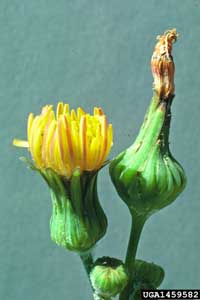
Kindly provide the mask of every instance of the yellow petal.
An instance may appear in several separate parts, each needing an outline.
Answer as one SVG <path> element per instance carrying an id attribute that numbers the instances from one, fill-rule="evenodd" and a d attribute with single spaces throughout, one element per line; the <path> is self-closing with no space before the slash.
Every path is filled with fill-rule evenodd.
<path id="1" fill-rule="evenodd" d="M 29 141 L 31 129 L 34 119 L 34 117 L 33 113 L 30 113 L 28 117 L 27 132 L 27 138 Z"/>
<path id="2" fill-rule="evenodd" d="M 42 157 L 44 161 L 47 168 L 50 167 L 51 167 L 50 150 L 50 146 L 52 141 L 52 138 L 54 134 L 56 126 L 56 121 L 53 119 L 49 126 L 47 133 L 45 137 L 42 149 Z"/>
<path id="3" fill-rule="evenodd" d="M 69 108 L 70 110 L 69 105 L 70 104 L 64 104 L 63 113 L 64 114 L 69 113 Z"/>
<path id="4" fill-rule="evenodd" d="M 56 117 L 58 121 L 59 115 L 61 115 L 63 112 L 63 107 L 64 109 L 63 104 L 63 102 L 59 102 L 57 106 Z"/>
<path id="5" fill-rule="evenodd" d="M 71 136 L 74 152 L 73 150 L 74 158 L 74 167 L 79 167 L 80 165 L 81 159 L 81 155 L 79 135 L 79 129 L 78 122 L 74 121 L 72 121 L 71 126 Z"/>
<path id="6" fill-rule="evenodd" d="M 58 134 L 59 148 L 61 156 L 63 163 L 63 165 L 67 170 L 70 169 L 70 173 L 72 172 L 73 162 L 71 156 L 69 138 L 68 140 L 68 135 L 67 122 L 65 116 L 66 115 L 62 115 L 59 120 L 58 125 Z"/>
<path id="7" fill-rule="evenodd" d="M 94 115 L 100 115 L 98 116 L 104 115 L 104 114 L 103 110 L 99 107 L 94 107 Z"/>
<path id="8" fill-rule="evenodd" d="M 78 120 L 80 121 L 81 118 L 84 114 L 85 116 L 85 111 L 80 107 L 78 107 L 77 112 Z"/>
<path id="9" fill-rule="evenodd" d="M 59 173 L 63 175 L 65 175 L 64 174 L 66 170 L 63 165 L 63 160 L 62 160 L 59 146 L 58 133 L 58 127 L 56 127 L 54 135 L 54 142 L 52 144 L 52 155 L 51 162 L 53 169 L 54 169 Z"/>
<path id="10" fill-rule="evenodd" d="M 112 124 L 109 124 L 108 128 L 107 135 L 108 142 L 106 151 L 105 155 L 105 159 L 106 159 L 108 155 L 113 144 L 113 131 Z"/>
<path id="11" fill-rule="evenodd" d="M 101 143 L 100 148 L 101 148 L 98 162 L 97 163 L 97 168 L 100 168 L 104 161 L 106 151 L 107 147 L 107 141 L 108 143 L 107 136 L 107 123 L 106 116 L 104 115 L 102 116 L 101 117 Z"/>
<path id="12" fill-rule="evenodd" d="M 93 139 L 90 146 L 90 153 L 89 164 L 88 162 L 89 166 L 89 170 L 93 170 L 96 169 L 96 165 L 99 155 L 99 151 L 100 139 L 96 137 L 97 138 L 93 138 Z"/>
<path id="13" fill-rule="evenodd" d="M 87 116 L 83 115 L 80 120 L 80 133 L 79 131 L 80 139 L 80 145 L 81 159 L 82 157 L 80 167 L 82 171 L 84 169 L 86 162 L 86 154 L 87 156 L 86 151 L 86 117 Z"/>
<path id="14" fill-rule="evenodd" d="M 49 116 L 51 112 L 51 108 L 49 106 L 49 108 L 44 115 L 40 115 L 40 116 L 36 124 L 35 125 L 35 129 L 32 137 L 31 146 L 31 152 L 33 156 L 35 162 L 38 167 L 40 168 L 45 166 L 45 163 L 43 159 L 42 158 L 42 149 L 44 133 L 44 129 L 47 124 Z"/>
<path id="15" fill-rule="evenodd" d="M 17 147 L 21 147 L 28 148 L 29 146 L 29 145 L 28 141 L 16 139 L 14 139 L 12 143 L 13 143 L 13 145 Z"/>
<path id="16" fill-rule="evenodd" d="M 52 129 L 51 125 L 52 123 L 54 128 L 56 124 L 55 117 L 55 115 L 53 111 L 51 111 L 48 117 L 48 119 L 44 128 L 43 132 L 42 149 L 42 159 L 47 167 L 49 167 L 48 154 L 48 143 L 49 133 L 51 134 L 52 130 Z"/>
<path id="17" fill-rule="evenodd" d="M 71 112 L 71 120 L 76 120 L 77 118 L 76 113 L 74 109 L 72 109 Z"/>

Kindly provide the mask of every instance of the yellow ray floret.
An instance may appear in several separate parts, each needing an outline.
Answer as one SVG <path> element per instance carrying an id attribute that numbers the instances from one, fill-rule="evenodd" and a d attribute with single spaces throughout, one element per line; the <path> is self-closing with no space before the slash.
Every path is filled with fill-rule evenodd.
<path id="1" fill-rule="evenodd" d="M 74 171 L 79 168 L 80 172 L 98 170 L 103 165 L 110 151 L 112 144 L 112 125 L 108 123 L 105 115 L 102 109 L 95 107 L 93 115 L 88 114 L 79 107 L 77 111 L 69 109 L 69 105 L 59 102 L 57 106 L 56 115 L 54 112 L 52 106 L 47 105 L 43 107 L 40 115 L 33 117 L 35 116 L 31 113 L 28 118 L 27 131 L 27 137 L 28 141 L 25 141 L 14 139 L 13 144 L 19 147 L 27 147 L 31 153 L 33 159 L 37 168 L 42 169 L 51 168 L 59 174 L 70 178 Z"/>

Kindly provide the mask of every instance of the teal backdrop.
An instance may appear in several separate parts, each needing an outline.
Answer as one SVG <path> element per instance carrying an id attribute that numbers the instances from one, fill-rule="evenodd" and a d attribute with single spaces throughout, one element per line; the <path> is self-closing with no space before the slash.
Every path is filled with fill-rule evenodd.
<path id="1" fill-rule="evenodd" d="M 50 240 L 49 231 L 49 220 L 51 213 L 51 203 L 48 188 L 37 174 L 28 170 L 18 158 L 27 154 L 25 150 L 12 147 L 13 137 L 26 138 L 26 123 L 29 112 L 39 113 L 41 107 L 46 104 L 56 104 L 60 99 L 74 107 L 81 106 L 91 113 L 94 105 L 103 107 L 114 128 L 114 145 L 110 155 L 110 159 L 130 145 L 136 136 L 152 95 L 152 77 L 149 64 L 157 35 L 169 28 L 177 28 L 180 38 L 174 47 L 173 53 L 176 66 L 176 95 L 172 109 L 173 116 L 170 139 L 172 152 L 185 168 L 188 180 L 187 188 L 175 203 L 156 214 L 146 223 L 140 243 L 137 256 L 148 261 L 157 263 L 164 267 L 166 275 L 162 288 L 190 289 L 200 288 L 200 184 L 199 177 L 200 167 L 199 156 L 200 150 L 199 127 L 200 113 L 200 0 L 185 1 L 181 0 L 123 0 L 38 0 L 32 1 L 0 0 L 0 23 L 0 121 L 1 125 L 0 136 L 1 205 L 0 210 L 0 300 L 42 300 L 91 299 L 91 293 L 85 272 L 77 255 L 59 247 Z M 106 167 L 99 176 L 99 196 L 109 220 L 108 233 L 96 248 L 96 256 L 107 255 L 124 258 L 130 226 L 130 217 L 127 208 L 118 196 L 111 183 Z"/>

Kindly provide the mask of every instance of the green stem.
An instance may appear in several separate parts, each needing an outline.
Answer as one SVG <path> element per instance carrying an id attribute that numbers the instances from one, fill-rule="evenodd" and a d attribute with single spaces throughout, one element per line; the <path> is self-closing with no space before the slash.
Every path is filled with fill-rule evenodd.
<path id="1" fill-rule="evenodd" d="M 88 276 L 89 281 L 92 289 L 93 290 L 90 279 L 90 272 L 92 268 L 93 262 L 93 258 L 92 253 L 93 252 L 89 251 L 87 252 L 83 253 L 85 252 L 79 254 L 84 267 Z M 95 298 L 93 299 L 95 300 Z"/>
<path id="2" fill-rule="evenodd" d="M 131 293 L 133 287 L 134 273 L 134 267 L 136 254 L 139 241 L 144 224 L 146 220 L 147 219 L 143 217 L 145 216 L 139 216 L 133 213 L 132 214 L 132 223 L 129 241 L 127 251 L 126 257 L 125 264 L 126 269 L 129 275 L 129 281 L 126 287 L 122 292 L 120 295 L 119 300 L 129 300 L 129 297 Z"/>
<path id="3" fill-rule="evenodd" d="M 87 252 L 80 253 L 80 257 L 86 271 L 88 276 L 88 278 L 93 264 L 93 257 L 91 251 L 89 251 Z"/>

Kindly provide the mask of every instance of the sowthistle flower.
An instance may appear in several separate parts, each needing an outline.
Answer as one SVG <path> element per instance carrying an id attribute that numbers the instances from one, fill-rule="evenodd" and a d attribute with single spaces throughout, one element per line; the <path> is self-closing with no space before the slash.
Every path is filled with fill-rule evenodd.
<path id="1" fill-rule="evenodd" d="M 92 248 L 101 237 L 105 234 L 107 226 L 107 220 L 98 200 L 97 189 L 97 178 L 98 170 L 104 166 L 108 155 L 112 145 L 112 125 L 108 123 L 106 117 L 101 108 L 94 107 L 94 115 L 87 114 L 79 107 L 76 112 L 69 109 L 69 105 L 61 102 L 57 105 L 56 116 L 51 105 L 43 107 L 41 114 L 35 117 L 32 113 L 29 115 L 27 129 L 27 141 L 13 140 L 14 146 L 27 147 L 31 154 L 34 166 L 33 168 L 39 171 L 50 187 L 53 206 L 53 211 L 50 223 L 52 241 L 73 251 L 83 252 Z"/>
<path id="2" fill-rule="evenodd" d="M 85 113 L 82 108 L 78 108 L 76 113 L 73 108 L 70 112 L 69 105 L 59 102 L 57 106 L 56 116 L 51 105 L 47 105 L 43 107 L 40 115 L 34 117 L 32 113 L 29 114 L 27 128 L 27 141 L 24 141 L 15 139 L 13 142 L 15 146 L 23 147 L 27 147 L 31 153 L 36 168 L 41 170 L 50 169 L 54 170 L 56 173 L 69 179 L 72 175 L 74 171 L 78 169 L 81 173 L 85 171 L 96 171 L 102 167 L 109 153 L 112 143 L 112 125 L 107 123 L 106 117 L 102 109 L 95 107 L 93 115 Z"/>

